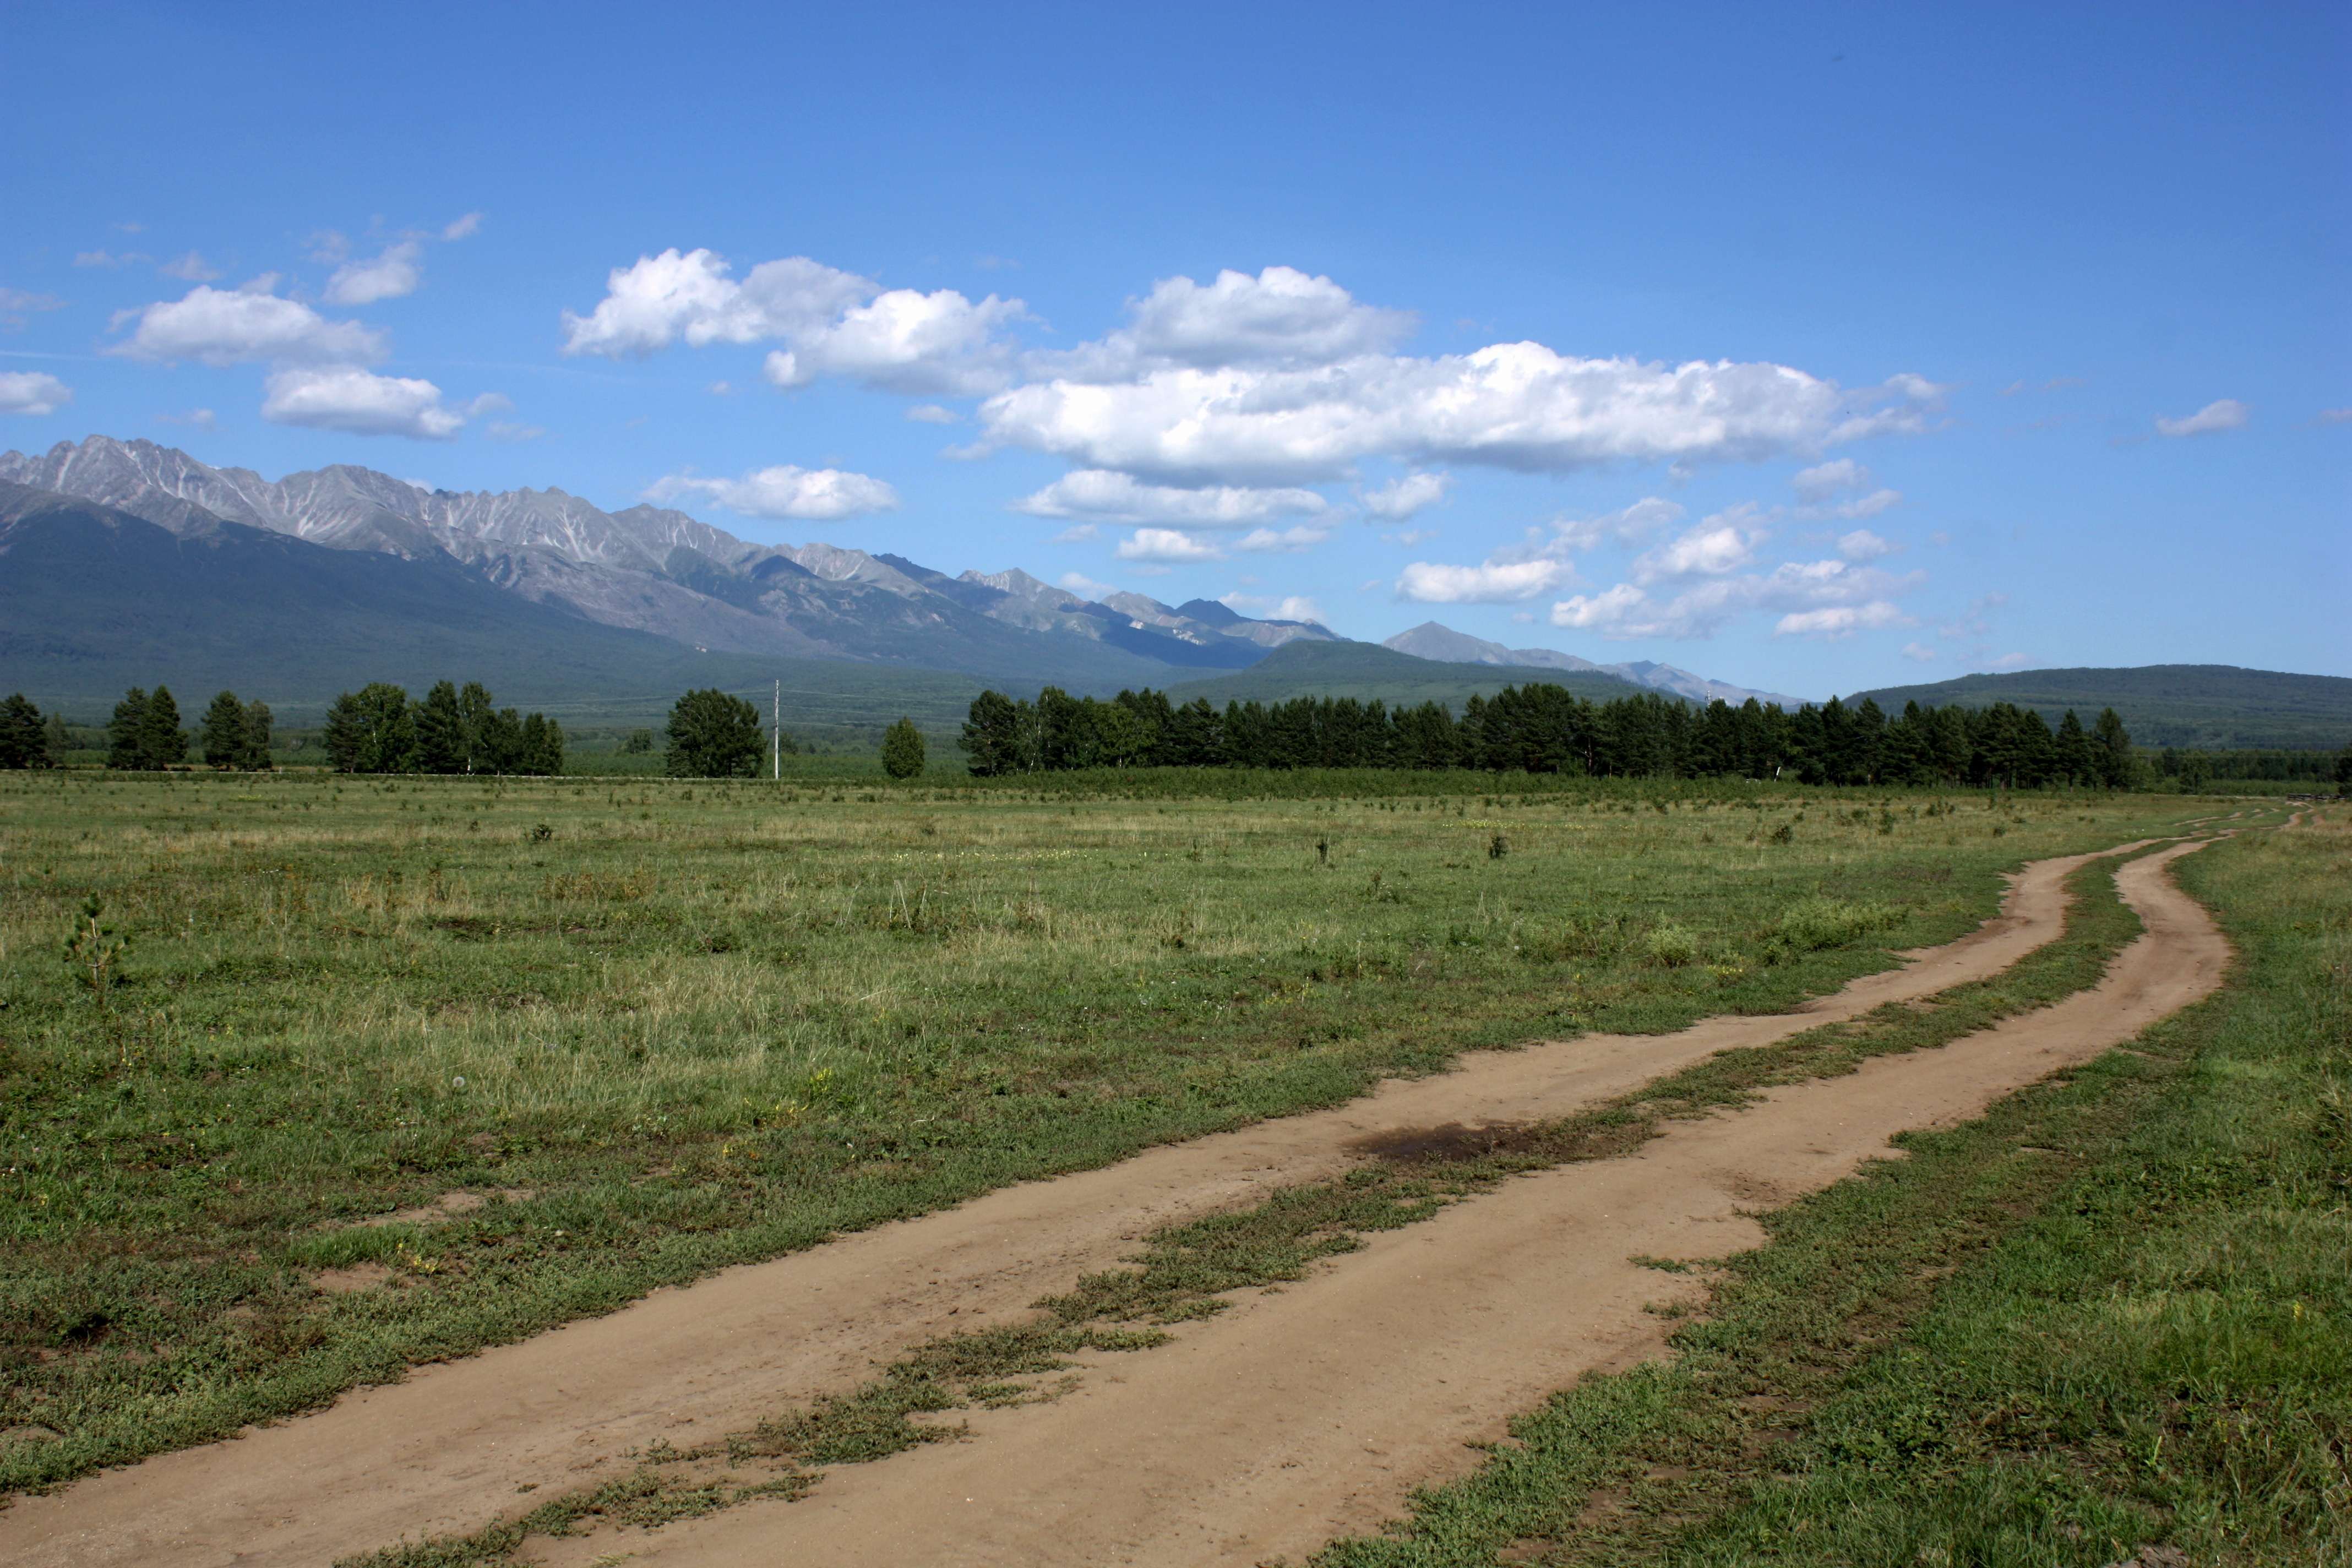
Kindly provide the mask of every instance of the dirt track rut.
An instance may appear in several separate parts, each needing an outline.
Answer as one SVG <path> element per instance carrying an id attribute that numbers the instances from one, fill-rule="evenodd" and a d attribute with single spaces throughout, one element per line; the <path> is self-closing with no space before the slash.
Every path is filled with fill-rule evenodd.
<path id="1" fill-rule="evenodd" d="M 1965 1119 L 2003 1094 L 2117 1042 L 2217 986 L 2227 952 L 2216 928 L 2161 872 L 2187 843 L 2127 866 L 2120 882 L 2148 929 L 2094 990 L 1940 1049 L 1873 1060 L 1854 1076 L 1775 1090 L 1751 1110 L 1678 1126 L 1630 1158 L 1540 1172 L 1392 1234 L 1281 1293 L 1255 1294 L 1145 1355 L 1099 1358 L 1076 1391 L 1050 1405 L 972 1413 L 973 1441 L 835 1470 L 803 1502 L 754 1504 L 653 1533 L 547 1545 L 557 1565 L 625 1549 L 645 1563 L 1211 1563 L 1297 1555 L 1394 1512 L 1411 1487 L 1456 1473 L 1475 1458 L 1462 1444 L 1500 1435 L 1502 1419 L 1586 1371 L 1654 1353 L 1658 1321 L 1639 1309 L 1675 1289 L 1629 1255 L 1717 1256 L 1754 1245 L 1761 1233 L 1743 1215 L 1841 1179 L 1902 1130 Z M 100 1476 L 0 1514 L 0 1558 L 14 1563 L 319 1564 L 403 1536 L 471 1530 L 516 1508 L 518 1486 L 568 1487 L 624 1470 L 628 1451 L 663 1436 L 684 1447 L 870 1374 L 871 1363 L 945 1331 L 1024 1317 L 1030 1302 L 1119 1258 L 1150 1228 L 1346 1167 L 1351 1141 L 1399 1127 L 1558 1117 L 1730 1047 L 1750 1046 L 1999 972 L 2062 930 L 2063 878 L 2090 856 L 2029 866 L 1994 921 L 1790 1015 L 1713 1019 L 1670 1037 L 1600 1037 L 1465 1057 L 1457 1071 L 1382 1086 L 1350 1105 L 1147 1152 L 1110 1168 L 994 1192 L 955 1208 L 654 1295 L 621 1311 L 346 1396 L 329 1411 Z"/>

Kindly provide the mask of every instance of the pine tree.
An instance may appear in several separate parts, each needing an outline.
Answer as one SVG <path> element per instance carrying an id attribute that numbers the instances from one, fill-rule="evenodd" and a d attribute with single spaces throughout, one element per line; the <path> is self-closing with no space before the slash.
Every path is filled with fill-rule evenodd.
<path id="1" fill-rule="evenodd" d="M 39 709 L 20 692 L 0 702 L 0 768 L 26 769 L 47 765 L 47 736 Z"/>
<path id="2" fill-rule="evenodd" d="M 886 773 L 891 778 L 903 781 L 919 775 L 925 769 L 925 744 L 922 735 L 908 717 L 903 716 L 886 731 L 881 749 L 881 763 Z"/>
<path id="3" fill-rule="evenodd" d="M 2099 783 L 2110 789 L 2127 787 L 2132 782 L 2135 769 L 2130 737 L 2114 709 L 2104 708 L 2093 728 L 2090 752 L 2093 770 Z"/>
<path id="4" fill-rule="evenodd" d="M 759 714 L 751 703 L 714 688 L 687 691 L 673 707 L 667 726 L 666 773 L 673 777 L 756 777 L 767 753 Z"/>
<path id="5" fill-rule="evenodd" d="M 149 697 L 142 689 L 131 688 L 115 707 L 107 727 L 109 752 L 106 766 L 110 769 L 134 770 L 142 766 L 142 738 Z"/>
<path id="6" fill-rule="evenodd" d="M 157 771 L 184 762 L 189 744 L 175 701 L 166 687 L 158 686 L 148 700 L 140 721 L 140 766 Z"/>
<path id="7" fill-rule="evenodd" d="M 356 694 L 347 692 L 338 695 L 327 711 L 321 737 L 321 743 L 334 770 L 341 773 L 356 773 L 365 737 Z"/>
<path id="8" fill-rule="evenodd" d="M 225 770 L 244 766 L 247 752 L 245 731 L 246 710 L 232 690 L 224 689 L 215 696 L 201 723 L 200 742 L 206 765 Z"/>
<path id="9" fill-rule="evenodd" d="M 2055 770 L 2059 783 L 2092 783 L 2096 773 L 2091 767 L 2091 737 L 2082 730 L 2082 721 L 2074 717 L 2074 710 L 2067 708 L 2064 718 L 2058 720 L 2058 743 L 2055 747 Z"/>
<path id="10" fill-rule="evenodd" d="M 274 715 L 267 704 L 257 698 L 244 707 L 243 744 L 239 766 L 254 771 L 271 771 L 274 766 L 271 754 L 271 743 Z"/>
<path id="11" fill-rule="evenodd" d="M 421 772 L 437 774 L 456 774 L 466 771 L 469 758 L 458 691 L 454 683 L 446 679 L 436 682 L 414 711 L 416 767 Z"/>
<path id="12" fill-rule="evenodd" d="M 66 752 L 70 748 L 70 741 L 60 713 L 53 710 L 47 716 L 44 726 L 45 757 L 41 766 L 57 767 L 63 765 Z"/>

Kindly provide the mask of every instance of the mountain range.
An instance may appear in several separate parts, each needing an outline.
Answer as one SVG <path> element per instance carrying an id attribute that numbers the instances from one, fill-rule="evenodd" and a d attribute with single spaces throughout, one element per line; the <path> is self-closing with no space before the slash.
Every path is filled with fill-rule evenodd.
<path id="1" fill-rule="evenodd" d="M 121 518 L 145 522 L 183 545 L 211 551 L 212 575 L 247 562 L 336 575 L 322 562 L 291 568 L 301 551 L 257 556 L 257 533 L 341 554 L 404 563 L 375 574 L 378 587 L 415 600 L 478 602 L 483 589 L 509 602 L 520 625 L 546 634 L 548 615 L 658 639 L 698 654 L 852 661 L 960 673 L 1017 685 L 1055 681 L 1089 689 L 1167 681 L 1171 675 L 1244 668 L 1290 640 L 1337 638 L 1314 622 L 1253 619 L 1210 600 L 1171 606 L 1141 595 L 1113 594 L 1099 601 L 1045 583 L 1018 569 L 950 576 L 904 558 L 815 542 L 794 547 L 753 544 L 678 511 L 644 504 L 612 513 L 557 489 L 492 493 L 429 490 L 371 469 L 343 464 L 269 482 L 248 468 L 215 468 L 175 448 L 96 436 L 37 455 L 0 453 L 0 481 L 97 506 L 85 544 L 125 544 Z M 73 639 L 64 601 L 37 592 L 20 541 L 10 574 L 39 625 L 5 627 L 11 641 Z M 194 558 L 142 542 L 117 569 L 144 570 L 165 596 L 174 570 Z M 53 566 L 66 514 L 19 493 L 9 503 L 13 514 L 43 516 Z M 269 641 L 266 592 L 246 612 L 248 637 Z"/>
<path id="2" fill-rule="evenodd" d="M 1512 649 L 1431 621 L 1383 640 L 1382 647 L 1420 658 L 1455 664 L 1534 668 L 1598 674 L 1703 703 L 1719 699 L 1736 707 L 1753 698 L 1762 704 L 1779 704 L 1791 711 L 1804 700 L 1707 679 L 1673 666 L 1645 660 L 1604 664 L 1557 650 L 1542 648 Z"/>

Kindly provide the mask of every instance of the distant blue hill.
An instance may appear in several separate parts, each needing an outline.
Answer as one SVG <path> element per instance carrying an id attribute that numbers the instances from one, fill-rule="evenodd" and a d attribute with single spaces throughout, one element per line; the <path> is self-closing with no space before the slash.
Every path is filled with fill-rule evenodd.
<path id="1" fill-rule="evenodd" d="M 2011 674 L 1969 676 L 1937 683 L 1873 689 L 1844 698 L 1849 705 L 1869 697 L 1893 715 L 1907 701 L 1978 708 L 2002 700 L 2036 710 L 2053 723 L 2071 708 L 2087 723 L 2102 708 L 2114 707 L 2137 744 L 2204 749 L 2336 749 L 2352 741 L 2352 679 L 2258 670 L 2221 665 L 2159 665 L 2136 668 L 2036 669 Z"/>

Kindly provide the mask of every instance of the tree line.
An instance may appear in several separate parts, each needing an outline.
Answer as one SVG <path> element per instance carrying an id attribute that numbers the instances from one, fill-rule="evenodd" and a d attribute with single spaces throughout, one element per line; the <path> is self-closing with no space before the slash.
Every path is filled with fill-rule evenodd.
<path id="1" fill-rule="evenodd" d="M 338 772 L 355 773 L 421 773 L 441 774 L 557 775 L 563 772 L 564 739 L 560 724 L 536 711 L 521 717 L 514 708 L 496 709 L 491 694 L 478 681 L 460 687 L 446 679 L 436 683 L 422 700 L 412 700 L 402 687 L 380 681 L 338 696 L 329 709 L 320 739 L 331 765 Z"/>
<path id="2" fill-rule="evenodd" d="M 973 700 L 959 744 L 980 776 L 1108 766 L 1465 769 L 1593 776 L 1791 778 L 1814 784 L 2128 785 L 2136 769 L 2127 730 L 2109 708 L 2087 730 L 2071 709 L 2053 730 L 2036 711 L 2002 701 L 1983 709 L 1906 707 L 1892 720 L 1874 702 L 1803 704 L 1792 712 L 1751 700 L 1735 708 L 1719 700 L 1701 707 L 1649 692 L 1595 703 L 1552 683 L 1532 683 L 1468 699 L 1458 717 L 1444 703 L 1390 709 L 1380 700 L 1304 697 L 1271 704 L 1231 702 L 1220 712 L 1203 698 L 1178 706 L 1156 689 L 1125 690 L 1110 700 L 1076 697 L 1049 685 L 1032 702 L 990 689 Z"/>
<path id="3" fill-rule="evenodd" d="M 46 715 L 19 691 L 0 703 L 0 768 L 17 769 L 45 768 L 61 765 L 68 740 L 61 715 L 53 711 Z"/>

